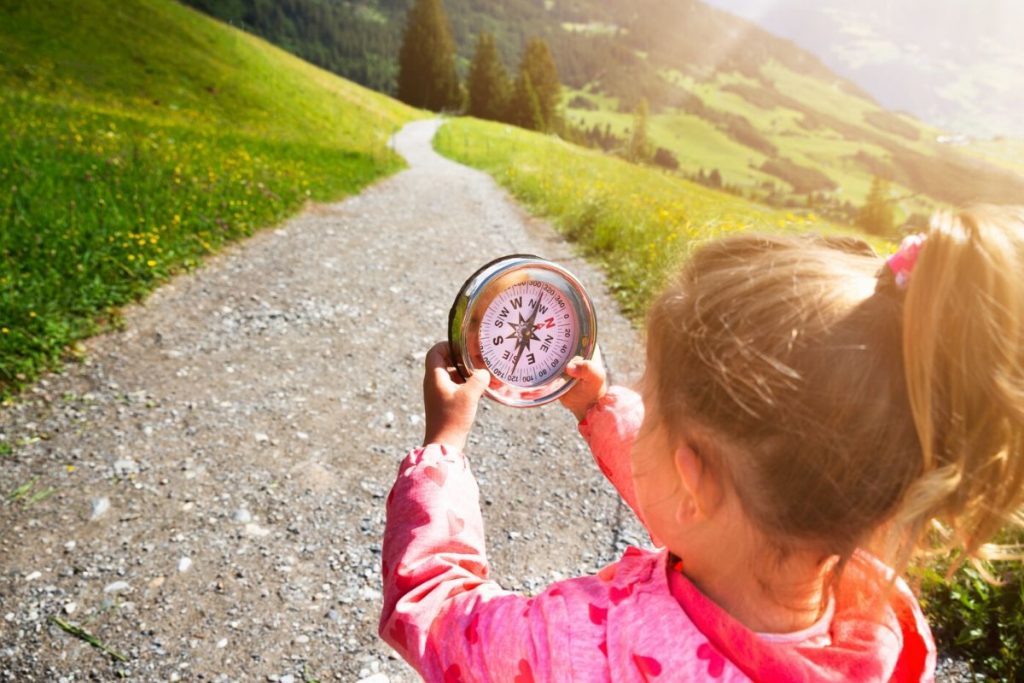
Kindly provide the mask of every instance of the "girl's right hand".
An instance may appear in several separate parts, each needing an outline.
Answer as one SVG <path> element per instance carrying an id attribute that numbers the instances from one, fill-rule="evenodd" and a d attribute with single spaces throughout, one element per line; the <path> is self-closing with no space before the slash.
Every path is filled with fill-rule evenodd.
<path id="1" fill-rule="evenodd" d="M 441 444 L 460 452 L 465 449 L 467 439 L 474 422 L 479 401 L 491 379 L 487 370 L 479 369 L 467 380 L 463 380 L 453 366 L 448 341 L 441 341 L 430 349 L 426 355 L 423 387 L 425 414 L 425 429 L 424 446 L 432 443 Z"/>
<path id="2" fill-rule="evenodd" d="M 576 384 L 565 394 L 560 398 L 560 402 L 573 413 L 578 421 L 582 421 L 590 407 L 603 397 L 607 392 L 607 372 L 598 346 L 591 361 L 578 356 L 572 359 L 566 367 L 566 374 L 577 380 Z"/>

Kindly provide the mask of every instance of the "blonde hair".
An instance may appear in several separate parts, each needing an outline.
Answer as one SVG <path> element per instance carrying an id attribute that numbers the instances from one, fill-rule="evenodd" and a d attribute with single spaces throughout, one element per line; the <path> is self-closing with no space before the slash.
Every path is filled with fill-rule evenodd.
<path id="1" fill-rule="evenodd" d="M 1024 211 L 981 207 L 959 214 L 936 215 L 905 291 L 878 277 L 884 262 L 862 241 L 846 238 L 743 235 L 710 243 L 698 250 L 652 307 L 648 319 L 648 381 L 658 415 L 674 438 L 685 438 L 683 426 L 695 422 L 715 433 L 727 447 L 702 449 L 701 457 L 730 481 L 751 521 L 778 549 L 810 548 L 840 557 L 839 572 L 857 548 L 872 546 L 900 572 L 932 527 L 940 529 L 942 542 L 972 557 L 985 555 L 985 542 L 1007 521 L 1021 522 L 1024 497 Z"/>

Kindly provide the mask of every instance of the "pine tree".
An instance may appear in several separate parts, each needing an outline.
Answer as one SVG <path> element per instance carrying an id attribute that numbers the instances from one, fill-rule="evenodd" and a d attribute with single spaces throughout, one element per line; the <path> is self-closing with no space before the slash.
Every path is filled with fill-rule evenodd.
<path id="1" fill-rule="evenodd" d="M 505 120 L 514 125 L 530 130 L 545 130 L 545 124 L 542 108 L 538 94 L 533 86 L 531 76 L 527 71 L 522 71 L 516 81 L 506 114 Z"/>
<path id="2" fill-rule="evenodd" d="M 890 186 L 888 181 L 878 176 L 874 176 L 864 206 L 857 212 L 856 224 L 868 232 L 883 236 L 892 236 L 895 231 L 895 219 L 894 210 L 890 198 Z"/>
<path id="3" fill-rule="evenodd" d="M 470 67 L 468 81 L 468 114 L 482 119 L 501 120 L 508 108 L 509 86 L 507 73 L 498 52 L 493 34 L 481 33 L 478 38 L 476 49 Z"/>
<path id="4" fill-rule="evenodd" d="M 536 94 L 540 108 L 541 120 L 541 125 L 538 130 L 550 131 L 558 128 L 557 108 L 560 100 L 561 88 L 557 69 L 549 49 L 545 41 L 538 38 L 529 41 L 523 56 L 519 72 L 528 74 L 533 89 Z"/>
<path id="5" fill-rule="evenodd" d="M 454 62 L 454 45 L 447 17 L 441 0 L 416 0 L 407 16 L 407 23 L 399 57 L 398 98 L 412 106 L 438 111 L 459 107 L 460 99 L 460 90 Z"/>
<path id="6" fill-rule="evenodd" d="M 650 159 L 651 154 L 647 131 L 647 122 L 649 111 L 647 100 L 642 97 L 634 112 L 634 117 L 632 133 L 626 155 L 627 159 L 634 162 L 644 162 Z"/>

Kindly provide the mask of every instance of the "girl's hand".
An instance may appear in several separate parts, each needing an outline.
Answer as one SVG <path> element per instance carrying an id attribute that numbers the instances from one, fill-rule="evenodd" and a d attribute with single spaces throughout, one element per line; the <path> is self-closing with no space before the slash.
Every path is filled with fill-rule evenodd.
<path id="1" fill-rule="evenodd" d="M 564 395 L 560 398 L 560 402 L 573 413 L 578 422 L 583 420 L 589 408 L 607 393 L 607 373 L 598 347 L 595 351 L 593 358 L 588 361 L 578 356 L 572 359 L 566 367 L 566 373 L 577 380 L 576 384 Z"/>
<path id="2" fill-rule="evenodd" d="M 464 450 L 467 438 L 474 422 L 479 400 L 490 381 L 490 375 L 486 370 L 478 369 L 469 380 L 464 381 L 452 365 L 448 342 L 439 342 L 432 347 L 425 357 L 426 366 L 423 383 L 425 415 L 425 431 L 424 444 L 442 444 L 460 451 Z"/>

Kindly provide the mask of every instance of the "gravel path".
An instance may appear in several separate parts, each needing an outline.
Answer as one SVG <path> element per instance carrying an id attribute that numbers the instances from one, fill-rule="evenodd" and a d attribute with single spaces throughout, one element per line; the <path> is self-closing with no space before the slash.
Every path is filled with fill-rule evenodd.
<path id="1" fill-rule="evenodd" d="M 89 341 L 87 361 L 42 379 L 0 417 L 0 440 L 14 447 L 0 473 L 0 681 L 130 680 L 412 681 L 415 676 L 375 636 L 380 603 L 379 555 L 385 496 L 401 458 L 422 436 L 420 384 L 424 351 L 444 335 L 448 308 L 460 284 L 478 265 L 507 252 L 532 252 L 567 264 L 595 295 L 604 357 L 620 380 L 636 378 L 638 341 L 603 288 L 603 279 L 546 226 L 527 217 L 487 176 L 439 157 L 429 146 L 438 122 L 411 123 L 395 139 L 410 168 L 341 203 L 316 207 L 223 252 L 194 273 L 177 278 L 125 313 L 125 330 Z M 482 487 L 494 573 L 507 587 L 533 591 L 554 579 L 595 570 L 643 535 L 589 459 L 569 414 L 555 406 L 522 412 L 484 402 L 469 451 Z M 129 660 L 122 664 L 57 628 L 54 615 L 85 628 Z"/>

